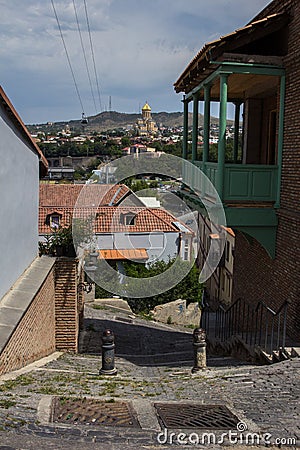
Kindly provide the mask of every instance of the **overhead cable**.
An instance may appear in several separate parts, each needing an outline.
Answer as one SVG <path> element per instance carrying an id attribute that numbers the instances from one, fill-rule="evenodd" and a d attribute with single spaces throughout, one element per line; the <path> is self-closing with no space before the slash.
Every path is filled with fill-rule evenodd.
<path id="1" fill-rule="evenodd" d="M 96 114 L 97 113 L 97 109 L 96 102 L 93 89 L 90 73 L 87 60 L 86 54 L 83 42 L 82 35 L 78 18 L 77 9 L 76 10 L 75 0 L 72 0 L 77 24 L 78 31 L 79 33 L 82 50 L 84 58 L 90 87 L 91 93 L 92 96 L 95 109 Z"/>
<path id="2" fill-rule="evenodd" d="M 95 59 L 93 45 L 92 40 L 90 27 L 88 15 L 86 0 L 84 0 L 84 4 L 86 17 L 88 31 L 92 57 L 94 70 L 95 77 L 97 89 L 98 97 L 99 101 L 100 111 L 102 111 L 102 105 L 101 100 L 100 91 L 97 73 Z"/>
<path id="3" fill-rule="evenodd" d="M 82 110 L 83 114 L 84 113 L 84 109 L 83 104 L 78 87 L 75 76 L 72 66 L 71 62 L 67 49 L 65 41 L 60 24 L 56 10 L 53 0 L 51 0 L 52 5 L 54 13 L 57 23 L 60 34 L 63 44 L 66 55 L 70 69 L 75 87 L 77 94 Z"/>

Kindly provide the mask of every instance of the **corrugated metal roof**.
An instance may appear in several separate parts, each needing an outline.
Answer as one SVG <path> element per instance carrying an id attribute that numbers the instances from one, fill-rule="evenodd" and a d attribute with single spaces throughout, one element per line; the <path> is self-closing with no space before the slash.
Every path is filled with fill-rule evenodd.
<path id="1" fill-rule="evenodd" d="M 99 250 L 99 259 L 114 260 L 146 260 L 148 259 L 148 255 L 146 249 L 101 249 L 103 250 Z"/>

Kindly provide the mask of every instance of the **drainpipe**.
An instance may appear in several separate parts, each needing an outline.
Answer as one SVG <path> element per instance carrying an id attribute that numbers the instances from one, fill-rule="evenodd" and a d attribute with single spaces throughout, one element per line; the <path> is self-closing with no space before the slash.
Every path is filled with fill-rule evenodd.
<path id="1" fill-rule="evenodd" d="M 219 123 L 219 131 L 218 154 L 217 172 L 216 183 L 216 187 L 221 201 L 223 200 L 224 182 L 225 159 L 226 143 L 226 130 L 227 108 L 227 102 L 228 80 L 228 74 L 220 74 L 220 100 Z"/>

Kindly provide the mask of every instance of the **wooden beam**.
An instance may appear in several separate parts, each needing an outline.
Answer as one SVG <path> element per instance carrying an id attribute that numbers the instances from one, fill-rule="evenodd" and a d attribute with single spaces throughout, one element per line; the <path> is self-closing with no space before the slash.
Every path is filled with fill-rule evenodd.
<path id="1" fill-rule="evenodd" d="M 227 53 L 225 52 L 219 59 L 220 61 L 237 62 L 250 63 L 265 64 L 269 64 L 277 66 L 283 66 L 283 58 L 278 56 L 252 55 L 236 53 Z"/>

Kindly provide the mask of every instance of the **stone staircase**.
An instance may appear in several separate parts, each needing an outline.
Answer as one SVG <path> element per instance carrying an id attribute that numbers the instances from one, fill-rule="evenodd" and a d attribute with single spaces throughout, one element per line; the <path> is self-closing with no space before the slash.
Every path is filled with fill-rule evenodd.
<path id="1" fill-rule="evenodd" d="M 207 349 L 209 354 L 232 356 L 243 360 L 265 364 L 271 364 L 300 356 L 300 343 L 291 340 L 286 334 L 286 319 L 288 302 L 283 303 L 277 312 L 273 311 L 262 302 L 260 302 L 254 307 L 250 305 L 244 300 L 238 299 L 230 308 L 226 309 L 220 306 L 215 311 L 211 311 L 207 303 L 202 311 L 201 323 L 201 327 L 205 329 L 207 333 Z"/>

